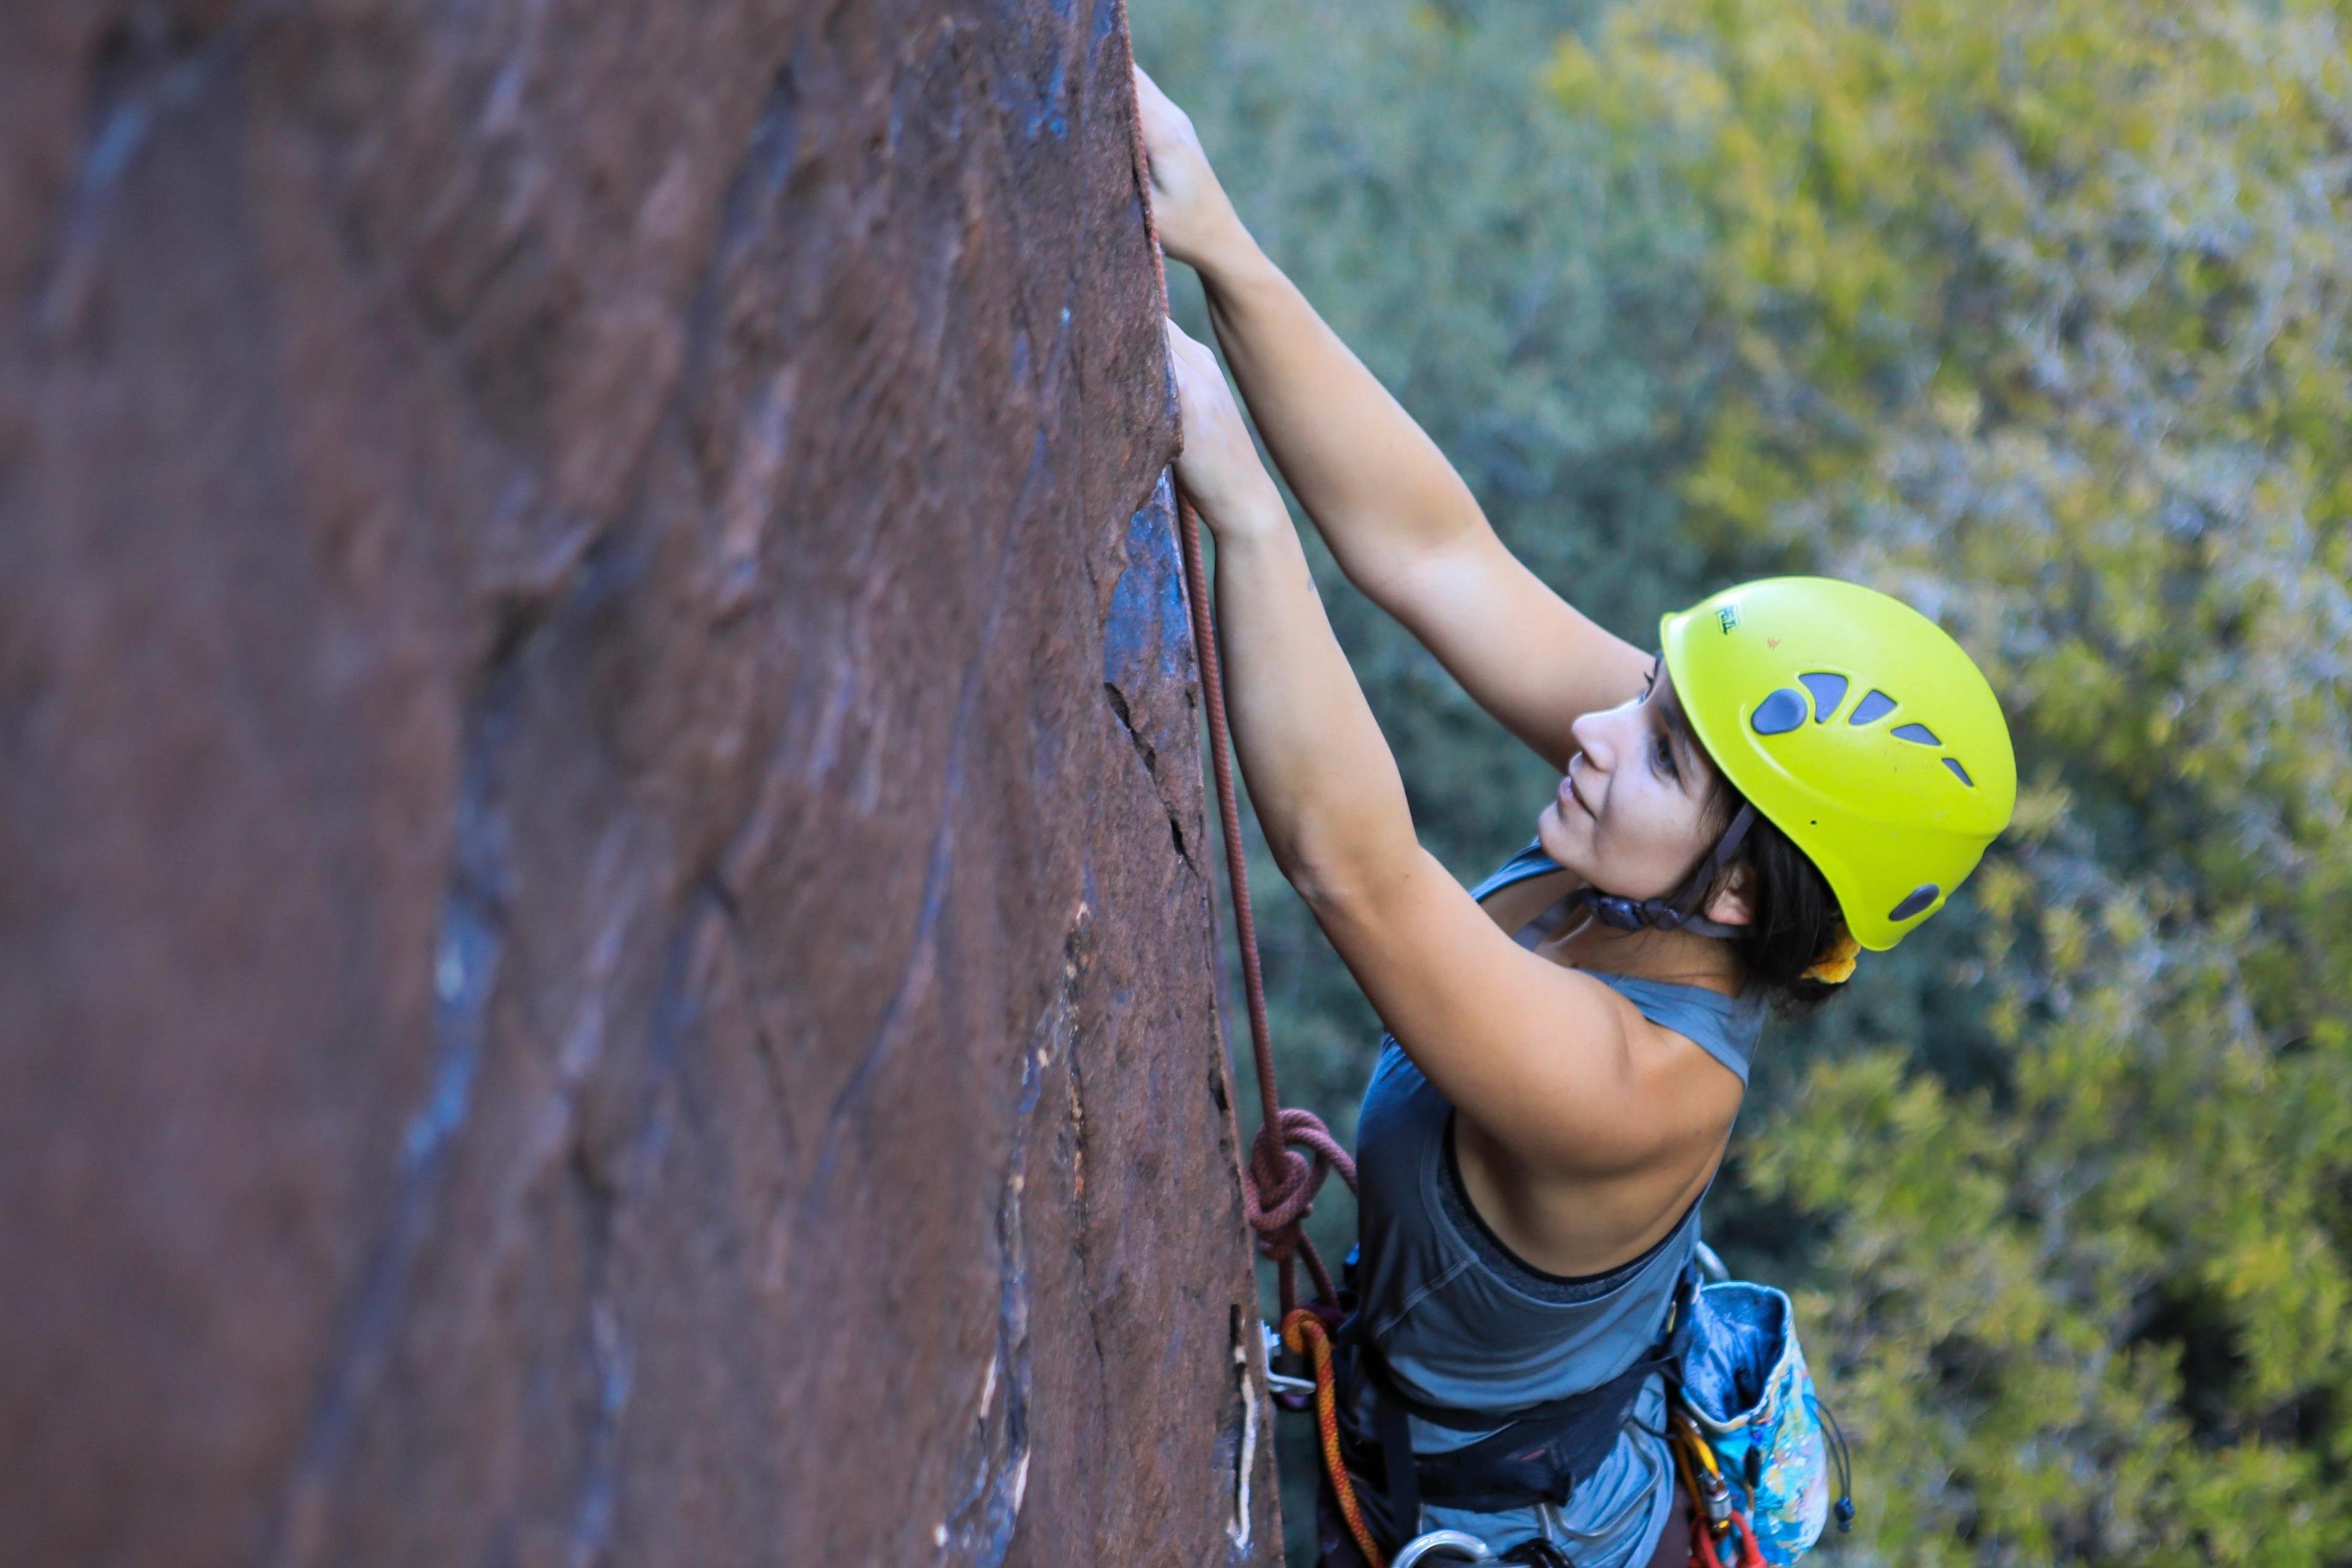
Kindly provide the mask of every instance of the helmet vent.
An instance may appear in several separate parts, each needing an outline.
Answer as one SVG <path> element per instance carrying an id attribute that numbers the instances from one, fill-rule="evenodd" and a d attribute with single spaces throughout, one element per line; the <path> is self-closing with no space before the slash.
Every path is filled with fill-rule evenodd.
<path id="1" fill-rule="evenodd" d="M 1940 739 L 1925 725 L 1914 722 L 1899 726 L 1890 732 L 1896 738 L 1920 744 L 1932 746 L 1940 744 Z"/>
<path id="2" fill-rule="evenodd" d="M 1888 917 L 1890 921 L 1901 921 L 1911 918 L 1932 905 L 1942 890 L 1937 884 L 1928 883 L 1916 888 L 1890 910 Z"/>
<path id="3" fill-rule="evenodd" d="M 1848 687 L 1846 677 L 1833 673 L 1817 672 L 1800 675 L 1800 682 L 1812 694 L 1816 723 L 1826 723 L 1843 700 Z"/>
<path id="4" fill-rule="evenodd" d="M 1861 700 L 1848 721 L 1852 725 L 1859 726 L 1872 723 L 1893 710 L 1896 705 L 1895 700 L 1880 690 L 1873 689 Z"/>
<path id="5" fill-rule="evenodd" d="M 1973 788 L 1973 780 L 1956 758 L 1948 756 L 1941 759 L 1942 763 L 1966 785 Z"/>
<path id="6" fill-rule="evenodd" d="M 1794 689 L 1783 688 L 1773 691 L 1758 706 L 1750 719 L 1751 728 L 1759 735 L 1783 734 L 1799 727 L 1808 716 L 1805 697 Z"/>

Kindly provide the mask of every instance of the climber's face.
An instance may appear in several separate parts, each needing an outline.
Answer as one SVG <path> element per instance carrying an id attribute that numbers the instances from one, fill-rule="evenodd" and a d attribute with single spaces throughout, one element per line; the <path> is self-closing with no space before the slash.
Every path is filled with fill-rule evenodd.
<path id="1" fill-rule="evenodd" d="M 1597 888 L 1636 900 L 1667 894 L 1678 887 L 1720 831 L 1716 803 L 1720 776 L 1682 718 L 1662 662 L 1643 696 L 1612 709 L 1583 714 L 1571 727 L 1579 747 L 1553 799 L 1538 818 L 1538 837 L 1546 854 Z"/>

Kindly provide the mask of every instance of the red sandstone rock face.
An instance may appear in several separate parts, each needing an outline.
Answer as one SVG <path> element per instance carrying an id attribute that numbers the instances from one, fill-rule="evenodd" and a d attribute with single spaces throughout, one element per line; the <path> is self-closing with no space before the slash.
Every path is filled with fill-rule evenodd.
<path id="1" fill-rule="evenodd" d="M 1265 1413 L 1234 1345 L 1255 1317 L 1216 1017 L 1191 657 L 1162 475 L 1175 430 L 1129 144 L 1126 28 L 1116 3 L 551 0 L 8 4 L 0 9 L 0 1561 L 10 1564 L 1228 1563 L 1276 1557 Z"/>

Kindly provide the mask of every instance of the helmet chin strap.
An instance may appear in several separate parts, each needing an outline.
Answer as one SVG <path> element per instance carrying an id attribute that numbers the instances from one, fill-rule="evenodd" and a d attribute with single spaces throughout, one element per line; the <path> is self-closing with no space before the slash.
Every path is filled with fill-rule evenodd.
<path id="1" fill-rule="evenodd" d="M 1720 939 L 1737 938 L 1746 933 L 1748 927 L 1721 923 L 1700 916 L 1696 911 L 1757 817 L 1753 805 L 1743 805 L 1708 855 L 1672 896 L 1637 900 L 1602 891 L 1589 885 L 1570 895 L 1571 903 L 1583 905 L 1602 924 L 1622 931 L 1653 929 Z"/>

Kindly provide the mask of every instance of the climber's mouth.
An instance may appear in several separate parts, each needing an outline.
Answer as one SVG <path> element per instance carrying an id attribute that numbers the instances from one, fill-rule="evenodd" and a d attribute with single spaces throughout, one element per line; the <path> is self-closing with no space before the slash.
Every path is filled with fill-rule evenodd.
<path id="1" fill-rule="evenodd" d="M 1563 778 L 1559 787 L 1559 798 L 1563 810 L 1572 807 L 1590 816 L 1598 816 L 1577 791 L 1571 759 L 1570 770 Z"/>

